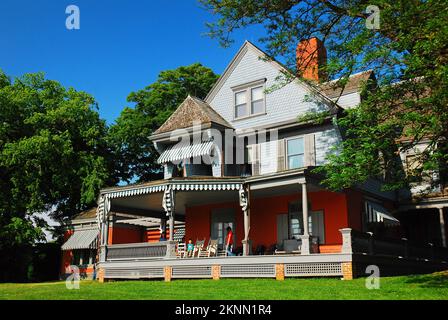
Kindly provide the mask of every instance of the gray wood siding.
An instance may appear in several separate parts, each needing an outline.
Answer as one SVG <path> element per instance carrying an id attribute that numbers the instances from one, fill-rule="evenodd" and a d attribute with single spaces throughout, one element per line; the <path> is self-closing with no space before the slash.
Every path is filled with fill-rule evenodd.
<path id="1" fill-rule="evenodd" d="M 345 109 L 349 109 L 355 107 L 359 105 L 361 101 L 361 97 L 359 92 L 355 92 L 353 93 L 347 94 L 335 99 L 331 99 L 336 102 L 337 102 L 338 105 Z"/>
<path id="2" fill-rule="evenodd" d="M 236 65 L 227 77 L 220 89 L 210 99 L 209 104 L 229 122 L 236 129 L 242 129 L 273 125 L 280 122 L 296 119 L 300 115 L 313 110 L 327 110 L 328 106 L 314 102 L 306 101 L 306 98 L 309 93 L 307 88 L 296 82 L 292 82 L 270 93 L 265 95 L 266 113 L 264 114 L 243 119 L 234 120 L 234 94 L 233 87 L 266 78 L 266 89 L 277 83 L 276 78 L 280 73 L 279 69 L 272 63 L 260 60 L 257 52 L 247 45 L 242 51 L 239 57 L 235 61 Z"/>

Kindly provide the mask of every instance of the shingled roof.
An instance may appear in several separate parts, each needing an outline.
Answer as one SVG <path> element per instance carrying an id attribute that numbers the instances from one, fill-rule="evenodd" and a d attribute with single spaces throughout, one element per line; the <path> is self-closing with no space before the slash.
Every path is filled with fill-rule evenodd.
<path id="1" fill-rule="evenodd" d="M 96 217 L 97 207 L 92 207 L 92 208 L 85 210 L 77 214 L 72 220 L 89 219 L 95 218 Z"/>
<path id="2" fill-rule="evenodd" d="M 337 80 L 330 81 L 320 84 L 318 87 L 321 92 L 331 99 L 344 95 L 360 91 L 363 84 L 373 76 L 373 70 L 370 70 L 362 72 L 350 76 L 347 83 L 343 89 L 337 84 Z"/>
<path id="3" fill-rule="evenodd" d="M 155 131 L 154 134 L 166 133 L 178 129 L 188 128 L 193 126 L 193 122 L 199 121 L 202 125 L 207 125 L 211 126 L 212 123 L 220 125 L 225 127 L 232 128 L 232 126 L 220 115 L 205 102 L 200 99 L 189 95 L 180 105 L 172 115 L 166 120 L 164 124 Z"/>

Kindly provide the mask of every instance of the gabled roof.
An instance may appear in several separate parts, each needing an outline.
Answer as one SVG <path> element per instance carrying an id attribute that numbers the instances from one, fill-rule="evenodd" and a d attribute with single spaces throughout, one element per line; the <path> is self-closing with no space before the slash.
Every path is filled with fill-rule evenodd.
<path id="1" fill-rule="evenodd" d="M 213 98 L 223 85 L 232 72 L 236 67 L 243 57 L 248 50 L 252 50 L 254 52 L 260 57 L 270 63 L 282 73 L 291 75 L 295 77 L 292 71 L 290 70 L 282 64 L 271 57 L 262 50 L 252 43 L 250 41 L 246 40 L 226 68 L 220 77 L 212 88 L 209 92 L 205 99 L 206 102 L 210 103 Z M 323 101 L 329 105 L 331 110 L 336 111 L 341 108 L 337 105 L 335 105 L 333 101 L 323 93 L 321 91 L 318 86 L 309 83 L 304 81 L 295 81 L 296 84 L 303 87 L 315 96 L 320 98 Z"/>
<path id="2" fill-rule="evenodd" d="M 172 115 L 166 120 L 164 124 L 157 129 L 153 134 L 159 134 L 169 132 L 178 129 L 182 129 L 192 127 L 194 123 L 199 121 L 202 125 L 211 126 L 213 123 L 224 127 L 233 128 L 230 124 L 204 101 L 198 98 L 189 95 L 180 105 Z"/>
<path id="3" fill-rule="evenodd" d="M 373 70 L 368 70 L 363 72 L 357 73 L 349 76 L 348 81 L 343 88 L 339 86 L 337 82 L 339 79 L 334 80 L 322 83 L 323 84 L 318 85 L 318 89 L 324 94 L 328 97 L 332 99 L 344 95 L 352 93 L 361 91 L 362 85 L 368 80 L 374 78 L 374 74 Z"/>

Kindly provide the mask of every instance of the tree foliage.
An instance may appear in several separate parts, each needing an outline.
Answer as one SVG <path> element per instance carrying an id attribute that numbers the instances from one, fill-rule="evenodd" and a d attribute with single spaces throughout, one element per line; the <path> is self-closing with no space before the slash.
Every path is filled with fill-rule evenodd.
<path id="1" fill-rule="evenodd" d="M 86 93 L 62 87 L 58 82 L 44 79 L 43 74 L 27 74 L 12 81 L 0 71 L 0 190 L 0 253 L 5 260 L 18 259 L 21 251 L 43 238 L 42 229 L 45 225 L 44 221 L 36 219 L 33 214 L 39 212 L 51 212 L 55 219 L 63 220 L 94 204 L 100 188 L 107 184 L 116 183 L 110 173 L 112 163 L 106 142 L 107 126 L 99 117 L 93 97 Z M 8 267 L 14 269 L 18 264 L 5 262 L 2 258 L 1 264 L 5 274 Z"/>
<path id="2" fill-rule="evenodd" d="M 324 42 L 328 52 L 328 62 L 324 70 L 330 78 L 339 78 L 335 86 L 344 88 L 349 75 L 357 71 L 373 69 L 377 77 L 376 90 L 365 90 L 363 94 L 364 99 L 359 107 L 348 111 L 339 122 L 347 138 L 338 149 L 338 155 L 330 157 L 329 163 L 320 170 L 327 173 L 326 183 L 334 189 L 342 189 L 363 181 L 370 177 L 386 174 L 387 188 L 395 189 L 423 179 L 427 173 L 434 169 L 446 166 L 448 159 L 445 142 L 448 137 L 448 32 L 448 3 L 444 0 L 349 0 L 201 0 L 204 6 L 217 16 L 217 20 L 208 24 L 210 28 L 210 36 L 218 38 L 223 46 L 232 43 L 231 35 L 235 30 L 252 25 L 262 25 L 265 29 L 265 36 L 259 39 L 265 46 L 269 55 L 281 61 L 297 76 L 301 76 L 296 65 L 295 50 L 298 41 L 316 36 Z M 423 141 L 428 141 L 428 147 L 418 156 L 419 168 L 404 175 L 397 160 L 397 148 L 408 149 Z M 366 22 L 373 4 L 379 9 L 379 29 L 366 28 Z M 404 137 L 408 138 L 406 143 L 396 143 Z M 373 85 L 366 82 L 365 88 Z"/>
<path id="3" fill-rule="evenodd" d="M 210 69 L 197 63 L 187 66 L 183 66 L 173 70 L 162 71 L 155 82 L 143 89 L 129 94 L 128 101 L 135 103 L 135 108 L 125 108 L 115 123 L 110 129 L 109 140 L 114 149 L 114 153 L 118 155 L 117 160 L 117 174 L 122 180 L 127 181 L 134 179 L 138 181 L 149 181 L 161 177 L 160 167 L 156 162 L 158 156 L 149 137 L 172 113 L 189 94 L 203 99 L 219 77 Z"/>

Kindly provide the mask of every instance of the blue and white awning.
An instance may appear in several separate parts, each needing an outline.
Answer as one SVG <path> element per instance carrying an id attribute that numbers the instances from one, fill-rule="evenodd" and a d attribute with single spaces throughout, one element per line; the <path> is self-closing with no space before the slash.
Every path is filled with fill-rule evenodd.
<path id="1" fill-rule="evenodd" d="M 205 155 L 210 155 L 214 145 L 212 141 L 209 141 L 196 144 L 187 144 L 189 145 L 176 144 L 167 148 L 160 156 L 157 161 L 159 164 L 193 158 Z"/>
<path id="2" fill-rule="evenodd" d="M 400 225 L 400 221 L 389 214 L 389 213 L 386 208 L 374 202 L 368 201 L 367 200 L 365 204 L 366 208 L 367 222 L 379 222 L 383 223 L 387 226 L 396 226 Z"/>

